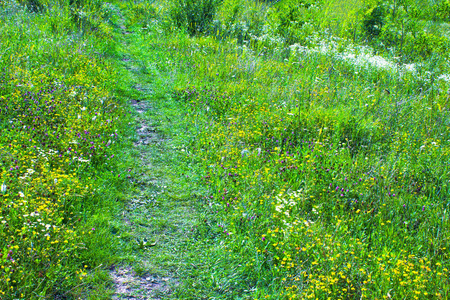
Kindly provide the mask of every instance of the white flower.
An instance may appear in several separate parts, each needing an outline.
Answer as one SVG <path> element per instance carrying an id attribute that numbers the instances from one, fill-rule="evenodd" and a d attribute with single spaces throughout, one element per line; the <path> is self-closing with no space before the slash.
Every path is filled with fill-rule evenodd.
<path id="1" fill-rule="evenodd" d="M 19 196 L 23 198 L 25 196 L 23 192 L 20 191 L 19 194 Z"/>
<path id="2" fill-rule="evenodd" d="M 0 191 L 3 193 L 5 193 L 7 189 L 6 185 L 3 183 L 2 183 Z"/>
<path id="3" fill-rule="evenodd" d="M 245 149 L 241 151 L 241 155 L 242 157 L 247 156 L 247 154 L 250 152 L 246 149 Z"/>
<path id="4" fill-rule="evenodd" d="M 275 207 L 276 211 L 280 212 L 281 214 L 282 210 L 283 208 L 284 210 L 284 206 L 285 205 L 281 204 L 279 205 L 278 205 Z"/>
<path id="5" fill-rule="evenodd" d="M 309 220 L 305 220 L 304 223 L 305 226 L 308 227 L 313 224 L 314 224 L 314 222 Z"/>
<path id="6" fill-rule="evenodd" d="M 448 82 L 450 82 L 450 74 L 443 74 L 439 76 L 438 79 L 441 80 Z"/>

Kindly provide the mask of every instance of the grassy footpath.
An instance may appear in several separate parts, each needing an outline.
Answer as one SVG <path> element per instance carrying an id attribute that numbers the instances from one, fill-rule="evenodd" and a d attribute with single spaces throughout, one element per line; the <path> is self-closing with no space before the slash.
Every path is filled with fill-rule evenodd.
<path id="1" fill-rule="evenodd" d="M 189 150 L 188 146 L 197 133 L 184 119 L 186 113 L 173 96 L 173 75 L 178 70 L 166 64 L 171 59 L 165 40 L 161 38 L 158 26 L 149 26 L 144 29 L 139 25 L 129 24 L 123 28 L 121 56 L 122 65 L 120 95 L 128 100 L 134 108 L 135 121 L 132 126 L 136 129 L 133 148 L 129 154 L 132 174 L 132 187 L 126 195 L 128 202 L 126 209 L 119 214 L 113 225 L 113 231 L 119 240 L 123 262 L 114 266 L 111 276 L 114 282 L 114 298 L 139 297 L 152 297 L 166 299 L 207 299 L 217 297 L 230 297 L 239 298 L 245 278 L 237 272 L 236 265 L 243 263 L 240 258 L 229 256 L 223 248 L 222 238 L 218 239 L 219 225 L 215 216 L 209 212 L 207 199 L 208 189 L 201 185 L 202 178 L 198 160 Z M 236 285 L 236 281 L 241 281 L 241 285 Z"/>

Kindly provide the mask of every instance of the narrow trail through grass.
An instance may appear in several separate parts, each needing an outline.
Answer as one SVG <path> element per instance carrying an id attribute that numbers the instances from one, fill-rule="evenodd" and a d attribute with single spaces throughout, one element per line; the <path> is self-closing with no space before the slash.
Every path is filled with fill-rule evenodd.
<path id="1" fill-rule="evenodd" d="M 154 91 L 162 89 L 143 66 L 148 62 L 142 61 L 132 53 L 137 41 L 135 35 L 131 32 L 124 31 L 124 51 L 129 51 L 122 60 L 124 77 L 128 79 L 126 86 L 130 104 L 134 109 L 136 133 L 130 155 L 130 160 L 133 164 L 132 171 L 134 175 L 130 179 L 132 188 L 127 192 L 126 208 L 118 217 L 114 226 L 119 229 L 125 264 L 112 266 L 111 275 L 115 285 L 114 299 L 166 299 L 179 284 L 179 273 L 180 265 L 184 264 L 184 253 L 189 249 L 187 234 L 196 222 L 198 212 L 194 209 L 189 195 L 178 197 L 179 193 L 176 189 L 176 176 L 178 164 L 170 130 L 164 132 L 164 127 L 168 121 L 168 117 L 162 115 L 161 101 L 164 96 L 164 90 L 159 94 Z M 155 73 L 159 71 L 155 68 L 150 71 Z"/>
<path id="2" fill-rule="evenodd" d="M 129 102 L 134 119 L 135 134 L 128 155 L 130 187 L 124 196 L 124 209 L 118 215 L 112 226 L 113 233 L 119 241 L 119 260 L 123 261 L 111 267 L 110 274 L 113 284 L 112 299 L 209 299 L 213 297 L 221 298 L 234 294 L 233 281 L 239 275 L 235 274 L 227 279 L 219 279 L 218 275 L 229 262 L 224 256 L 223 244 L 217 242 L 207 229 L 217 224 L 207 209 L 206 192 L 199 182 L 201 178 L 194 156 L 186 151 L 185 145 L 189 144 L 192 137 L 191 128 L 184 123 L 183 110 L 172 97 L 171 81 L 174 70 L 165 66 L 167 51 L 163 41 L 150 37 L 151 32 L 144 35 L 138 30 L 122 27 L 121 85 L 118 89 L 120 97 L 124 97 Z M 231 266 L 229 272 L 235 271 Z M 153 35 L 159 34 L 154 30 Z"/>
<path id="3" fill-rule="evenodd" d="M 189 147 L 197 133 L 195 126 L 187 123 L 184 108 L 173 96 L 173 83 L 178 69 L 170 65 L 171 55 L 166 41 L 161 37 L 156 26 L 144 31 L 140 28 L 122 28 L 121 77 L 118 96 L 127 100 L 135 117 L 132 126 L 136 129 L 128 155 L 130 187 L 124 196 L 124 209 L 118 215 L 112 226 L 113 234 L 118 238 L 120 263 L 111 267 L 110 276 L 114 282 L 112 299 L 244 299 L 251 288 L 240 266 L 245 264 L 245 258 L 226 249 L 220 229 L 221 225 L 215 211 L 211 209 L 209 199 L 210 190 L 202 184 L 203 178 L 198 156 L 190 152 Z"/>

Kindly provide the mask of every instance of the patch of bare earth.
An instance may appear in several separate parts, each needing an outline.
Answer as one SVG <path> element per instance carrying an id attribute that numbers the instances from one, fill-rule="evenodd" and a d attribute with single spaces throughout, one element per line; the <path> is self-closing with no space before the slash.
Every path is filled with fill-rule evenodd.
<path id="1" fill-rule="evenodd" d="M 145 273 L 139 276 L 130 266 L 113 266 L 110 269 L 110 276 L 113 282 L 115 289 L 112 299 L 164 299 L 171 294 L 174 288 L 179 284 L 176 278 L 167 276 L 163 276 L 156 274 Z M 139 158 L 143 164 L 147 164 L 147 153 L 144 146 L 153 143 L 161 143 L 165 141 L 158 134 L 155 128 L 148 126 L 148 122 L 142 116 L 150 108 L 145 101 L 131 100 L 131 104 L 139 114 L 137 118 L 137 126 L 136 130 L 138 138 L 134 145 L 140 152 Z M 135 224 L 129 220 L 128 214 L 141 205 L 145 206 L 148 200 L 142 200 L 131 199 L 126 210 L 122 214 L 122 222 L 131 232 Z M 140 195 L 135 195 L 138 199 L 145 198 Z M 142 183 L 142 188 L 145 190 L 146 183 Z M 152 246 L 156 245 L 156 243 L 149 245 Z M 143 181 L 138 179 L 139 182 Z"/>
<path id="2" fill-rule="evenodd" d="M 139 140 L 135 142 L 135 146 L 142 145 L 147 145 L 153 143 L 159 143 L 164 142 L 164 139 L 160 137 L 157 133 L 156 128 L 149 126 L 147 122 L 142 119 L 138 119 L 138 127 L 136 130 Z M 137 100 L 131 100 L 132 105 L 139 114 L 145 113 L 149 108 L 145 102 Z"/>
<path id="3" fill-rule="evenodd" d="M 178 284 L 173 278 L 167 277 L 158 277 L 150 274 L 139 276 L 129 267 L 120 266 L 122 267 L 112 267 L 111 272 L 111 277 L 116 288 L 115 294 L 113 295 L 112 299 L 116 300 L 121 299 L 164 299 L 165 295 L 169 295 L 174 287 Z"/>

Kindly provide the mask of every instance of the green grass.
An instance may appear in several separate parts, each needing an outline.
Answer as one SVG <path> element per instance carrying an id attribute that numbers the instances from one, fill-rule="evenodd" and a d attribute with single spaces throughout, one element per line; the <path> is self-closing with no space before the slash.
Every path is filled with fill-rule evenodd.
<path id="1" fill-rule="evenodd" d="M 113 296 L 156 297 L 179 299 L 445 299 L 449 297 L 449 225 L 448 211 L 449 153 L 448 82 L 437 78 L 448 69 L 448 37 L 442 34 L 448 21 L 443 0 L 421 9 L 420 2 L 401 5 L 392 10 L 387 1 L 353 5 L 351 10 L 341 1 L 303 1 L 301 6 L 291 1 L 226 0 L 216 4 L 214 18 L 202 20 L 201 28 L 188 23 L 199 16 L 188 16 L 180 22 L 183 8 L 173 14 L 173 3 L 128 1 L 116 2 L 83 1 L 50 5 L 44 0 L 26 10 L 12 2 L 1 2 L 0 14 L 6 21 L 0 25 L 0 186 L 0 268 L 0 299 L 69 298 L 108 299 Z M 394 67 L 381 68 L 362 63 L 370 50 L 389 59 Z M 115 275 L 130 276 L 135 287 L 126 295 L 116 293 Z M 415 72 L 401 71 L 401 65 L 405 62 L 415 62 Z M 371 24 L 383 24 L 379 35 Z M 330 46 L 326 51 L 316 50 L 322 44 Z M 289 47 L 296 43 L 310 48 Z"/>
<path id="2" fill-rule="evenodd" d="M 287 51 L 283 43 L 265 44 L 266 50 L 257 42 L 242 45 L 239 36 L 189 36 L 174 30 L 161 18 L 146 23 L 156 24 L 158 34 L 141 31 L 151 48 L 167 49 L 156 63 L 170 71 L 173 82 L 173 95 L 190 126 L 193 136 L 186 150 L 202 161 L 203 184 L 209 188 L 207 211 L 213 218 L 198 229 L 200 236 L 209 240 L 213 249 L 219 244 L 222 250 L 205 263 L 201 285 L 196 287 L 196 291 L 217 287 L 218 298 L 316 298 L 351 299 L 448 297 L 448 235 L 448 204 L 445 196 L 448 192 L 448 129 L 446 108 L 448 83 L 425 76 L 439 72 L 436 63 L 445 65 L 445 60 L 433 58 L 424 62 L 417 74 L 399 72 L 395 69 L 366 68 L 345 61 L 332 53 Z M 267 7 L 260 6 L 261 15 Z M 255 22 L 266 22 L 256 17 Z M 218 16 L 224 15 L 219 8 Z"/>
<path id="3" fill-rule="evenodd" d="M 173 69 L 165 66 L 167 52 L 163 44 L 157 38 L 157 32 L 151 29 L 152 41 L 135 27 L 127 29 L 132 33 L 123 36 L 123 70 L 121 74 L 121 86 L 119 90 L 123 97 L 140 101 L 136 104 L 135 125 L 137 132 L 133 141 L 138 144 L 128 153 L 133 176 L 133 184 L 126 197 L 130 200 L 126 209 L 117 216 L 117 220 L 113 224 L 115 235 L 119 240 L 122 265 L 117 265 L 117 269 L 132 269 L 136 274 L 133 278 L 134 282 L 150 277 L 162 286 L 140 290 L 134 287 L 126 294 L 117 294 L 118 297 L 132 296 L 136 297 L 155 296 L 178 299 L 207 299 L 225 294 L 238 296 L 240 288 L 235 291 L 232 281 L 222 279 L 215 273 L 226 269 L 228 262 L 240 260 L 232 257 L 223 262 L 223 246 L 215 241 L 219 229 L 215 216 L 205 211 L 207 191 L 202 187 L 198 159 L 185 150 L 193 137 L 193 130 L 188 127 L 183 117 L 183 110 L 173 98 Z M 150 127 L 152 133 L 148 136 L 140 134 L 143 126 Z M 231 273 L 235 281 L 244 275 Z M 231 268 L 228 272 L 234 272 L 236 268 Z"/>
<path id="4" fill-rule="evenodd" d="M 105 17 L 107 13 L 113 13 L 106 4 L 99 7 L 95 17 L 87 16 L 75 20 L 68 4 L 45 6 L 38 13 L 31 7 L 25 8 L 11 1 L 1 3 L 0 48 L 0 129 L 0 179 L 1 191 L 0 264 L 2 271 L 0 277 L 0 299 L 34 299 L 42 297 L 58 297 L 71 298 L 84 297 L 89 289 L 96 299 L 104 292 L 107 275 L 100 266 L 112 263 L 114 246 L 109 230 L 110 211 L 114 211 L 117 198 L 126 183 L 123 179 L 120 163 L 116 160 L 120 156 L 127 119 L 123 104 L 114 95 L 115 71 L 111 62 L 106 57 L 115 52 L 111 34 L 113 26 Z M 85 13 L 92 14 L 90 3 L 86 2 L 84 6 Z"/>

